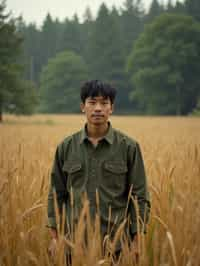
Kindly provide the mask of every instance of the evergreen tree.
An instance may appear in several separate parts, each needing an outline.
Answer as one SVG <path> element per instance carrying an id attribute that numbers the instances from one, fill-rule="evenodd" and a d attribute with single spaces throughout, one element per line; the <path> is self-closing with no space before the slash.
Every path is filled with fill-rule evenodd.
<path id="1" fill-rule="evenodd" d="M 119 25 L 116 18 L 117 16 L 116 10 L 110 13 L 105 4 L 101 4 L 96 21 L 94 25 L 94 30 L 92 34 L 90 48 L 90 63 L 89 61 L 90 71 L 94 79 L 101 79 L 109 82 L 118 88 L 119 92 L 118 91 L 119 95 L 128 93 L 124 92 L 125 88 L 124 84 L 125 78 L 125 57 L 123 53 L 122 36 Z M 120 96 L 117 98 L 120 99 Z"/>
<path id="2" fill-rule="evenodd" d="M 4 1 L 1 1 L 0 4 L 0 122 L 2 122 L 2 115 L 3 111 L 9 103 L 11 98 L 13 94 L 12 89 L 16 84 L 17 76 L 19 72 L 19 67 L 17 64 L 17 56 L 19 55 L 22 41 L 22 39 L 16 31 L 16 24 L 15 26 L 16 21 L 9 16 L 5 11 L 6 7 Z"/>
<path id="3" fill-rule="evenodd" d="M 185 9 L 187 13 L 188 14 L 192 16 L 197 20 L 200 21 L 200 1 L 198 0 L 185 0 Z"/>
<path id="4" fill-rule="evenodd" d="M 40 34 L 36 27 L 36 25 L 32 23 L 28 25 L 27 26 L 21 17 L 20 23 L 16 26 L 22 35 L 24 40 L 22 46 L 22 64 L 24 64 L 24 78 L 33 82 L 38 83 L 39 76 L 41 69 L 41 63 L 42 65 L 40 54 L 41 54 L 40 49 Z"/>
<path id="5" fill-rule="evenodd" d="M 92 34 L 94 25 L 94 21 L 93 18 L 92 13 L 89 7 L 87 7 L 84 14 L 84 21 L 82 25 L 80 25 L 81 35 L 81 39 L 83 44 L 82 51 L 83 56 L 87 64 L 89 64 L 90 56 L 90 47 Z"/>
<path id="6" fill-rule="evenodd" d="M 93 17 L 92 12 L 90 8 L 90 7 L 87 6 L 86 8 L 83 16 L 84 20 L 85 23 L 90 22 L 94 21 L 93 20 Z"/>
<path id="7" fill-rule="evenodd" d="M 126 56 L 130 55 L 129 54 L 132 49 L 134 41 L 136 40 L 143 29 L 143 21 L 144 11 L 141 2 L 141 0 L 126 0 L 124 4 L 124 6 L 121 10 L 121 19 L 122 31 L 123 37 L 122 35 L 123 41 L 123 47 L 125 55 Z"/>
<path id="8" fill-rule="evenodd" d="M 3 111 L 11 111 L 17 113 L 32 113 L 37 101 L 37 97 L 34 84 L 24 80 L 21 73 L 23 69 L 23 67 L 20 63 L 21 60 L 19 59 L 22 47 L 22 43 L 23 39 L 18 28 L 18 26 L 23 24 L 19 19 L 15 19 L 6 14 L 6 6 L 4 1 L 1 1 L 0 4 L 0 123 L 2 120 L 2 115 Z"/>
<path id="9" fill-rule="evenodd" d="M 49 59 L 55 56 L 56 53 L 58 48 L 58 42 L 59 38 L 58 37 L 58 33 L 57 29 L 56 24 L 53 20 L 50 14 L 48 13 L 43 23 L 40 36 L 41 36 L 40 41 L 40 47 L 41 65 L 43 65 L 47 64 L 48 59 Z"/>
<path id="10" fill-rule="evenodd" d="M 148 23 L 152 22 L 152 20 L 156 17 L 160 15 L 164 12 L 164 9 L 162 5 L 161 6 L 158 0 L 152 0 L 149 11 L 147 16 L 146 21 Z"/>
<path id="11" fill-rule="evenodd" d="M 166 11 L 172 13 L 170 12 L 174 12 L 174 7 L 172 3 L 172 0 L 168 0 Z"/>
<path id="12" fill-rule="evenodd" d="M 176 13 L 180 13 L 184 14 L 185 10 L 185 6 L 184 3 L 180 2 L 181 1 L 176 1 L 174 8 L 174 12 Z"/>
<path id="13" fill-rule="evenodd" d="M 113 18 L 115 19 L 116 23 L 118 23 L 118 27 L 120 27 L 120 16 L 118 11 L 116 7 L 114 6 L 116 5 L 113 5 L 110 13 Z"/>
<path id="14" fill-rule="evenodd" d="M 58 50 L 62 51 L 67 50 L 72 51 L 80 55 L 82 51 L 82 42 L 81 38 L 80 25 L 79 20 L 77 15 L 74 15 L 73 19 L 71 20 L 66 19 L 64 27 L 63 34 L 60 45 L 60 49 Z"/>
<path id="15" fill-rule="evenodd" d="M 105 4 L 101 4 L 96 21 L 94 27 L 94 29 L 91 40 L 91 57 L 90 61 L 91 67 L 91 71 L 95 77 L 111 81 L 120 78 L 122 72 L 121 67 L 123 64 L 122 43 L 121 39 L 121 35 L 115 21 L 111 15 L 110 15 L 108 10 Z"/>

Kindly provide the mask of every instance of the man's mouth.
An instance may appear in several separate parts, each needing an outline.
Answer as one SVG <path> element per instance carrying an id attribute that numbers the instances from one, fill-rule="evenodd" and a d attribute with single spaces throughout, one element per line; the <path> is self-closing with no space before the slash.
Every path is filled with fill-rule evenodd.
<path id="1" fill-rule="evenodd" d="M 93 114 L 92 117 L 99 118 L 101 118 L 105 116 L 101 114 L 100 114 Z"/>

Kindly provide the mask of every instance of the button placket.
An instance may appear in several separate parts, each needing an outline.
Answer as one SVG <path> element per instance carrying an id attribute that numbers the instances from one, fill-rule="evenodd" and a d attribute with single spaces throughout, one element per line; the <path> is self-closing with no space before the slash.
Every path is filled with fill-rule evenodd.
<path id="1" fill-rule="evenodd" d="M 95 208 L 96 204 L 96 189 L 98 189 L 97 171 L 98 165 L 98 159 L 96 157 L 96 150 L 93 150 L 90 154 L 89 161 L 90 159 L 89 164 L 90 165 L 89 167 L 90 171 L 89 169 L 88 191 L 89 195 L 88 194 L 90 201 L 91 199 L 91 207 Z"/>

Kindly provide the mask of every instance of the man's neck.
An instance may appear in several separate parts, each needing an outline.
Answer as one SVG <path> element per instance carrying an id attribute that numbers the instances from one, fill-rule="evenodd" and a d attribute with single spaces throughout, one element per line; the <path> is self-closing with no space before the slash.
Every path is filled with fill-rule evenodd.
<path id="1" fill-rule="evenodd" d="M 89 139 L 98 140 L 105 136 L 107 133 L 109 126 L 109 124 L 107 123 L 104 124 L 96 126 L 92 124 L 87 124 L 87 132 Z"/>

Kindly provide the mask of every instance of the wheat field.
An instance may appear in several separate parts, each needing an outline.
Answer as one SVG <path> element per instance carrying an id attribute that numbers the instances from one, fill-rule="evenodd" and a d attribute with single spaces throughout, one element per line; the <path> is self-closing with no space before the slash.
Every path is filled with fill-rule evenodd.
<path id="1" fill-rule="evenodd" d="M 64 250 L 66 245 L 71 245 L 72 251 L 72 266 L 116 265 L 108 256 L 102 256 L 97 230 L 90 230 L 90 242 L 88 247 L 83 248 L 82 239 L 84 224 L 83 218 L 78 226 L 74 241 L 67 241 L 60 233 L 59 249 L 54 263 L 49 257 L 47 250 L 50 238 L 46 226 L 46 212 L 47 194 L 49 182 L 49 176 L 56 146 L 64 137 L 80 129 L 84 124 L 84 117 L 80 115 L 35 115 L 30 117 L 5 115 L 5 122 L 0 127 L 0 266 L 49 265 L 65 265 Z M 151 198 L 152 210 L 147 234 L 140 237 L 140 258 L 137 265 L 154 266 L 178 265 L 183 266 L 200 266 L 200 135 L 200 119 L 189 117 L 132 117 L 114 116 L 110 119 L 114 127 L 119 129 L 139 142 L 143 153 Z M 137 263 L 132 259 L 132 250 L 124 243 L 121 261 L 118 265 L 127 266 L 133 266 Z M 87 214 L 87 204 L 83 211 Z M 98 228 L 98 220 L 94 224 Z"/>

